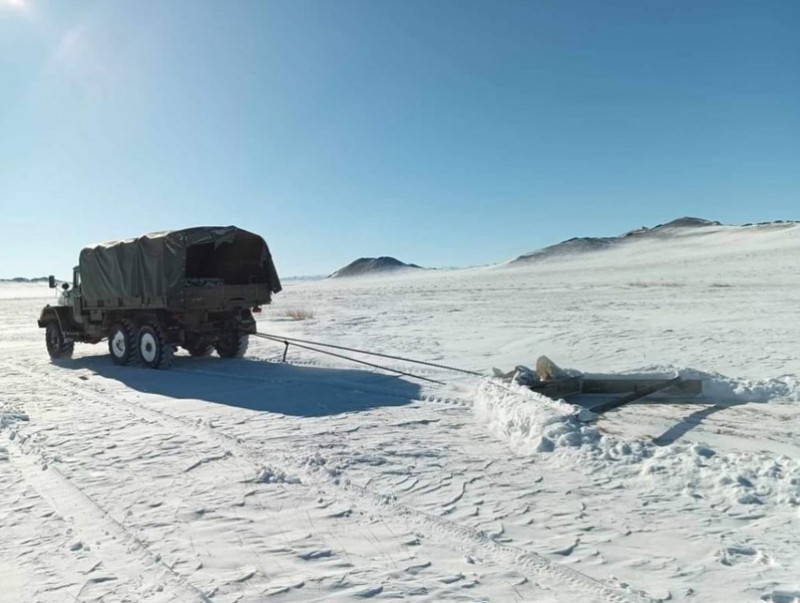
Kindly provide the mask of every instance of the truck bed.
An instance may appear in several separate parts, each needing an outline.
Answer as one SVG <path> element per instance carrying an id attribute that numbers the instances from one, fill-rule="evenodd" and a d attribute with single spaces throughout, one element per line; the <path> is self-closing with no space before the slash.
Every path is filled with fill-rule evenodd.
<path id="1" fill-rule="evenodd" d="M 200 284 L 192 282 L 182 290 L 178 295 L 104 298 L 83 298 L 82 303 L 84 310 L 153 310 L 164 309 L 177 312 L 197 310 L 214 311 L 225 311 L 237 308 L 246 308 L 269 303 L 272 297 L 269 284 L 223 285 L 208 282 Z"/>

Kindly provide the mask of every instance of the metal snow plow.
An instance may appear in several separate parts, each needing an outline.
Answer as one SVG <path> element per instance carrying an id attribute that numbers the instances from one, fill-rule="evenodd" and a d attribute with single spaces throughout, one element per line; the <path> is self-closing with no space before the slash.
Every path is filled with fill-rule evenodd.
<path id="1" fill-rule="evenodd" d="M 504 373 L 498 369 L 494 369 L 494 377 L 516 383 L 552 399 L 562 399 L 582 407 L 596 415 L 601 414 L 635 401 L 658 394 L 658 402 L 687 401 L 687 398 L 698 398 L 702 393 L 702 379 L 688 379 L 678 376 L 670 378 L 658 378 L 615 376 L 594 376 L 563 370 L 545 356 L 540 356 L 537 360 L 535 370 L 519 365 L 512 372 Z"/>

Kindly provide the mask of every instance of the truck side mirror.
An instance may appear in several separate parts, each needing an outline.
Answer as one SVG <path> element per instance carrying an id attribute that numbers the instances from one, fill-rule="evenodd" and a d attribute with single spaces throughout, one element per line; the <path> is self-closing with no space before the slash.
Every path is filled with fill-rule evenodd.
<path id="1" fill-rule="evenodd" d="M 49 288 L 53 289 L 54 288 L 56 287 L 55 277 L 52 275 L 50 275 L 48 279 Z"/>

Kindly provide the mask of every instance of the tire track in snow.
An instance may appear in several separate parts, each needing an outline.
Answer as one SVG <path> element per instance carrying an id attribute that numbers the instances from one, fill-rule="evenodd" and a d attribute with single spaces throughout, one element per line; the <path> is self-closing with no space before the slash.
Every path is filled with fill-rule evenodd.
<path id="1" fill-rule="evenodd" d="M 319 462 L 308 462 L 314 459 L 296 457 L 283 453 L 280 460 L 284 466 L 274 473 L 300 475 L 305 483 L 314 486 L 334 499 L 346 498 L 356 507 L 361 506 L 385 520 L 401 521 L 405 526 L 426 532 L 428 536 L 443 536 L 449 540 L 482 552 L 501 565 L 511 569 L 524 567 L 534 573 L 539 582 L 555 590 L 574 592 L 581 600 L 604 601 L 610 603 L 652 603 L 656 600 L 634 591 L 623 591 L 572 568 L 552 561 L 540 554 L 496 541 L 485 532 L 444 519 L 398 502 L 391 497 L 379 494 L 329 473 L 324 468 L 324 458 Z M 223 433 L 216 428 L 191 422 L 166 412 L 115 398 L 112 393 L 97 391 L 90 385 L 68 376 L 67 381 L 95 402 L 104 405 L 111 402 L 142 418 L 148 417 L 164 425 L 190 431 L 214 442 L 227 453 L 262 467 L 270 466 L 260 451 L 244 443 L 240 437 Z M 16 365 L 17 370 L 36 378 L 57 381 L 50 375 L 38 375 L 27 367 Z"/>
<path id="2" fill-rule="evenodd" d="M 392 497 L 380 495 L 355 485 L 348 483 L 341 486 L 343 490 L 358 493 L 362 499 L 371 500 L 376 508 L 386 508 L 391 510 L 394 517 L 402 517 L 407 524 L 419 527 L 431 534 L 438 534 L 482 550 L 498 561 L 503 561 L 511 568 L 525 567 L 535 573 L 538 583 L 547 585 L 555 590 L 565 585 L 571 586 L 580 596 L 579 601 L 602 601 L 618 603 L 654 603 L 658 600 L 637 592 L 619 590 L 573 568 L 554 562 L 535 552 L 498 542 L 485 532 L 425 512 L 395 501 Z"/>
<path id="3" fill-rule="evenodd" d="M 8 447 L 9 459 L 25 480 L 54 511 L 73 527 L 83 542 L 91 543 L 92 549 L 99 556 L 106 571 L 114 575 L 107 580 L 117 580 L 121 578 L 128 584 L 145 588 L 145 592 L 135 592 L 136 596 L 144 596 L 144 600 L 212 603 L 203 593 L 173 571 L 141 541 L 54 466 L 44 466 L 31 457 L 35 452 L 25 450 L 25 444 L 18 443 L 15 438 Z M 145 585 L 141 584 L 142 576 L 147 576 Z"/>

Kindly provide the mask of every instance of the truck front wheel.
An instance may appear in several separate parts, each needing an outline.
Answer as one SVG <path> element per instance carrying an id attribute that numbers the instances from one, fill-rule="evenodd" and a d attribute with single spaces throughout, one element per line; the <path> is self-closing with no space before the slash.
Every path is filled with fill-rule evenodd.
<path id="1" fill-rule="evenodd" d="M 59 324 L 57 321 L 52 321 L 47 324 L 45 333 L 47 349 L 49 354 L 52 359 L 70 358 L 74 350 L 74 341 L 67 341 Z"/>
<path id="2" fill-rule="evenodd" d="M 174 349 L 172 345 L 166 342 L 163 333 L 158 325 L 154 324 L 146 324 L 139 328 L 137 333 L 136 344 L 138 358 L 145 367 L 159 369 L 157 368 L 165 369 L 171 366 L 173 359 Z"/>
<path id="3" fill-rule="evenodd" d="M 127 365 L 133 356 L 134 352 L 134 328 L 127 320 L 114 325 L 109 333 L 108 344 L 110 353 L 114 364 L 121 365 Z"/>

